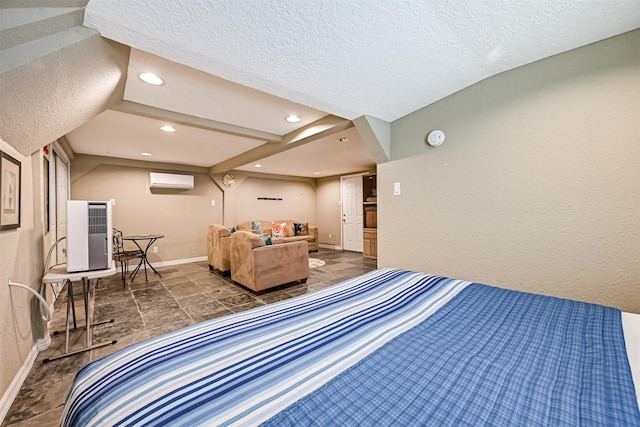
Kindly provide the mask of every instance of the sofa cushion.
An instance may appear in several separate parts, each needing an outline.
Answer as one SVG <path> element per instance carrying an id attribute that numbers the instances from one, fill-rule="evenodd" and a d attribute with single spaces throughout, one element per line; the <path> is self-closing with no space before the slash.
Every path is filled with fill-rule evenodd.
<path id="1" fill-rule="evenodd" d="M 277 238 L 287 237 L 288 236 L 286 230 L 286 223 L 282 222 L 282 223 L 273 222 L 272 225 L 272 234 L 271 232 L 272 237 Z"/>
<path id="2" fill-rule="evenodd" d="M 253 221 L 247 221 L 237 224 L 235 227 L 236 230 L 251 230 L 251 228 Z"/>
<path id="3" fill-rule="evenodd" d="M 314 237 L 309 235 L 305 236 L 295 236 L 280 238 L 273 237 L 271 238 L 272 242 L 272 244 L 276 245 L 277 244 L 287 243 L 299 241 L 303 241 L 312 242 L 314 241 Z"/>
<path id="4" fill-rule="evenodd" d="M 309 235 L 308 223 L 294 223 L 294 232 L 295 236 L 308 235 Z"/>
<path id="5" fill-rule="evenodd" d="M 280 223 L 285 223 L 286 225 L 286 236 L 289 237 L 294 236 L 294 222 L 296 221 L 289 219 L 278 219 L 273 221 L 273 222 Z"/>
<path id="6" fill-rule="evenodd" d="M 255 232 L 256 234 L 261 235 L 263 234 L 263 230 L 262 226 L 260 222 L 252 221 L 251 227 Z"/>

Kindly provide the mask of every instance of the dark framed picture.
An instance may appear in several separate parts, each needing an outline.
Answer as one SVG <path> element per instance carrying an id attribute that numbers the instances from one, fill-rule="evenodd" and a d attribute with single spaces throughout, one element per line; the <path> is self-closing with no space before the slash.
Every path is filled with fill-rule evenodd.
<path id="1" fill-rule="evenodd" d="M 21 163 L 17 160 L 0 150 L 0 230 L 14 229 L 20 227 L 21 191 Z"/>

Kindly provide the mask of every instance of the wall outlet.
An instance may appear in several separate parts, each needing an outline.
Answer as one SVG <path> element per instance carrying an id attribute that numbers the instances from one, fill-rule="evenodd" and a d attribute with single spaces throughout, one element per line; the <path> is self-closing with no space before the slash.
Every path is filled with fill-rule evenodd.
<path id="1" fill-rule="evenodd" d="M 158 253 L 158 248 L 159 247 L 155 246 L 153 248 L 153 253 Z"/>
<path id="2" fill-rule="evenodd" d="M 332 238 L 332 234 L 330 232 L 328 235 L 329 240 L 330 239 Z"/>

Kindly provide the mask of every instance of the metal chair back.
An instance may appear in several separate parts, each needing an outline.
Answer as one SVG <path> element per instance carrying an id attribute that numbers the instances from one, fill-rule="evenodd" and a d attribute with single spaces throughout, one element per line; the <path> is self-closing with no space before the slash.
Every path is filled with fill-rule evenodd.
<path id="1" fill-rule="evenodd" d="M 116 228 L 113 228 L 113 258 L 115 261 L 120 263 L 121 269 L 121 276 L 124 284 L 126 287 L 126 273 L 128 270 L 128 264 L 129 260 L 137 258 L 143 259 L 144 254 L 142 250 L 124 250 L 124 243 L 122 231 Z"/>

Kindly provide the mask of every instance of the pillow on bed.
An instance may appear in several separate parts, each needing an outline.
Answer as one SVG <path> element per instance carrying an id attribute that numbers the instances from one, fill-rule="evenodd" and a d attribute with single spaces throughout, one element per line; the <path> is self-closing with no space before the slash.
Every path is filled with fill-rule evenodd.
<path id="1" fill-rule="evenodd" d="M 272 225 L 272 237 L 276 238 L 278 237 L 282 238 L 283 237 L 287 237 L 286 234 L 286 223 L 277 223 L 273 222 Z"/>
<path id="2" fill-rule="evenodd" d="M 257 233 L 255 234 L 262 235 L 263 233 L 263 231 L 261 223 L 253 221 L 252 220 L 251 228 Z"/>
<path id="3" fill-rule="evenodd" d="M 309 235 L 308 224 L 309 223 L 294 223 L 295 236 L 298 236 Z"/>

